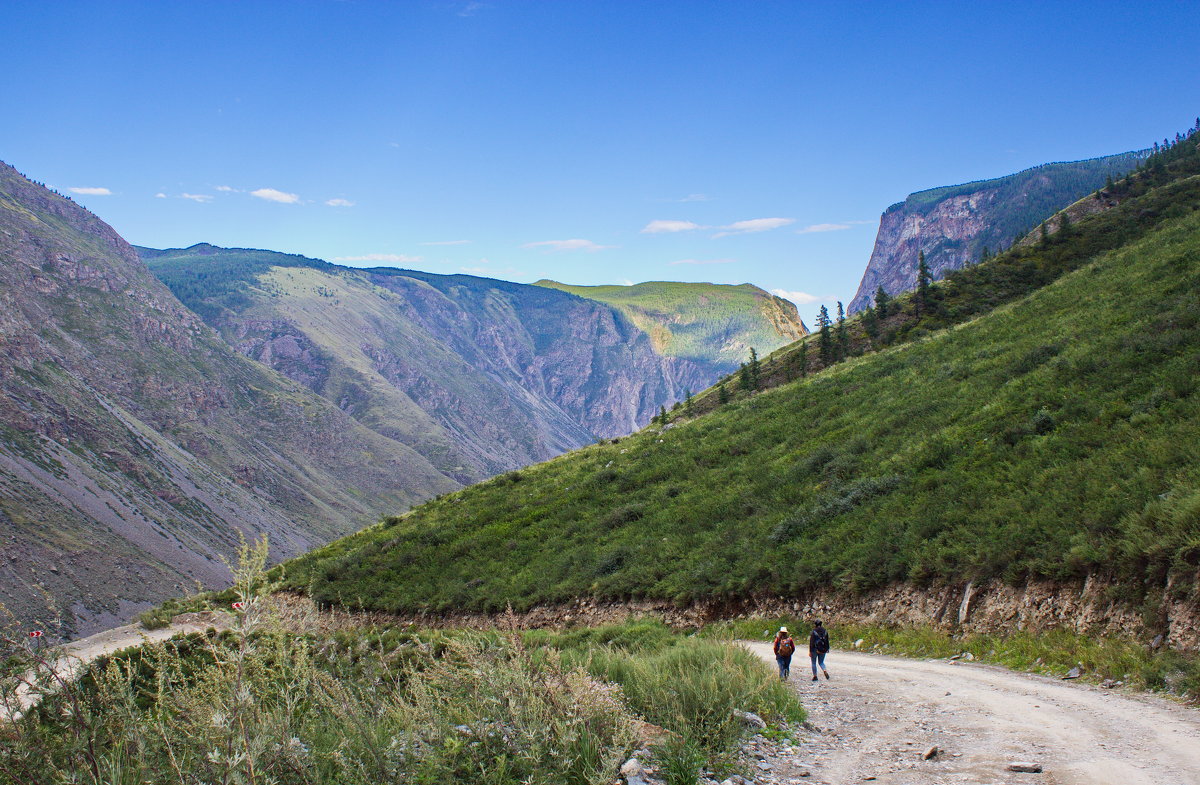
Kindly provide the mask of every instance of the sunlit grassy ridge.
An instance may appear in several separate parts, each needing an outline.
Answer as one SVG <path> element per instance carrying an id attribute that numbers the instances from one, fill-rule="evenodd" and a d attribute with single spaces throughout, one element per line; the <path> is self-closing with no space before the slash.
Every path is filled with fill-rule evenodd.
<path id="1" fill-rule="evenodd" d="M 1200 219 L 1189 201 L 1155 231 L 1078 269 L 1024 299 L 957 327 L 833 367 L 820 375 L 735 401 L 695 420 L 582 450 L 450 495 L 287 564 L 290 584 L 322 601 L 394 611 L 516 608 L 577 597 L 695 599 L 793 591 L 830 584 L 853 591 L 898 581 L 930 582 L 998 577 L 1015 582 L 1029 576 L 1067 578 L 1101 572 L 1141 591 L 1174 575 L 1176 591 L 1186 591 L 1200 561 L 1200 352 Z"/>
<path id="2" fill-rule="evenodd" d="M 701 361 L 731 368 L 744 360 L 751 347 L 764 354 L 801 337 L 804 331 L 794 304 L 750 284 L 733 285 L 675 282 L 646 282 L 633 285 L 577 286 L 542 279 L 534 284 L 557 289 L 616 307 L 651 338 L 656 349 L 665 355 Z"/>

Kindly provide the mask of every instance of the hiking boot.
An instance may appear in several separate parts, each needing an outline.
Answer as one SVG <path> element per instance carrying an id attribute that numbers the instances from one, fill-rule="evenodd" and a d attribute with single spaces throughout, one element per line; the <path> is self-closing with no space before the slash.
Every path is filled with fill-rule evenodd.
<path id="1" fill-rule="evenodd" d="M 827 672 L 829 671 L 823 671 L 826 680 L 829 680 L 830 678 L 830 674 Z"/>
<path id="2" fill-rule="evenodd" d="M 818 678 L 815 674 L 812 678 L 812 681 L 818 681 Z"/>

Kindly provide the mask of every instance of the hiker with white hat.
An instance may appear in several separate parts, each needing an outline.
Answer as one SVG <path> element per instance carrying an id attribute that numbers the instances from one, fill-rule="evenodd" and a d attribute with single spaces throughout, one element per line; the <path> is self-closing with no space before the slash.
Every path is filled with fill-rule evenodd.
<path id="1" fill-rule="evenodd" d="M 794 640 L 790 636 L 786 626 L 781 626 L 774 639 L 773 648 L 779 669 L 780 679 L 787 680 L 790 672 L 790 662 L 796 647 Z"/>

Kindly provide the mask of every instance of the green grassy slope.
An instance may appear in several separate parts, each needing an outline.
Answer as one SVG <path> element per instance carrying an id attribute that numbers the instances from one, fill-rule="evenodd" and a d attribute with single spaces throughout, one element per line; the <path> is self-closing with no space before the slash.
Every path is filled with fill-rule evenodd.
<path id="1" fill-rule="evenodd" d="M 1195 201 L 1180 203 L 1154 232 L 1094 260 L 1033 294 L 975 320 L 741 400 L 668 430 L 648 429 L 626 440 L 595 446 L 453 494 L 289 563 L 289 582 L 320 600 L 391 610 L 518 607 L 581 596 L 692 599 L 795 590 L 830 583 L 853 591 L 891 582 L 1108 575 L 1132 587 L 1161 586 L 1170 575 L 1184 591 L 1200 560 L 1200 297 L 1200 216 Z"/>
<path id="2" fill-rule="evenodd" d="M 710 364 L 728 371 L 745 360 L 752 346 L 762 355 L 800 338 L 806 331 L 793 304 L 750 284 L 732 285 L 673 282 L 647 282 L 629 286 L 577 286 L 541 279 L 535 285 L 556 289 L 608 304 L 619 309 L 636 325 L 650 336 L 656 349 L 666 356 L 679 357 Z"/>

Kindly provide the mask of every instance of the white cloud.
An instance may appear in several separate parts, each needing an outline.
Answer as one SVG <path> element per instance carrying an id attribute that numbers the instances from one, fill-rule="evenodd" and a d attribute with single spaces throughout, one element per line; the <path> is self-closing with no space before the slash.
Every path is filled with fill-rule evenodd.
<path id="1" fill-rule="evenodd" d="M 796 234 L 804 234 L 846 230 L 858 225 L 874 224 L 874 221 L 855 220 L 836 223 L 824 223 L 812 225 L 796 230 Z"/>
<path id="2" fill-rule="evenodd" d="M 794 223 L 795 219 L 787 218 L 759 218 L 740 221 L 721 227 L 722 231 L 712 236 L 716 238 L 733 235 L 763 232 L 779 228 Z"/>
<path id="3" fill-rule="evenodd" d="M 76 194 L 94 196 L 104 196 L 113 195 L 110 189 L 103 187 L 71 187 L 67 189 Z"/>
<path id="4" fill-rule="evenodd" d="M 620 282 L 621 285 L 626 286 L 633 286 L 634 284 L 633 280 L 627 279 L 622 279 Z"/>
<path id="5" fill-rule="evenodd" d="M 689 221 L 679 220 L 663 220 L 653 220 L 642 229 L 641 233 L 653 234 L 660 233 L 671 233 L 687 231 L 704 228 L 697 224 Z"/>
<path id="6" fill-rule="evenodd" d="M 400 254 L 387 254 L 377 253 L 354 256 L 335 257 L 331 261 L 338 262 L 376 262 L 399 263 L 415 263 L 423 261 L 423 257 Z"/>
<path id="7" fill-rule="evenodd" d="M 453 240 L 449 241 L 433 241 L 420 243 L 420 245 L 427 246 L 449 246 L 469 244 L 471 240 Z"/>
<path id="8" fill-rule="evenodd" d="M 565 240 L 552 240 L 527 243 L 520 247 L 525 248 L 544 248 L 550 251 L 567 251 L 580 250 L 592 252 L 615 247 L 597 244 L 589 240 L 576 238 Z"/>
<path id="9" fill-rule="evenodd" d="M 521 277 L 527 274 L 512 267 L 496 268 L 490 267 L 491 263 L 489 259 L 485 258 L 478 259 L 478 264 L 473 266 L 463 266 L 458 269 L 465 273 L 487 277 L 495 277 L 503 275 L 513 277 Z"/>
<path id="10" fill-rule="evenodd" d="M 216 186 L 215 189 L 216 191 L 229 193 L 232 192 L 237 192 L 237 189 L 224 185 Z"/>
<path id="11" fill-rule="evenodd" d="M 186 199 L 202 203 L 211 202 L 213 198 L 211 195 L 203 194 L 193 194 L 184 192 L 180 194 L 180 198 Z"/>
<path id="12" fill-rule="evenodd" d="M 456 14 L 460 17 L 468 17 L 475 16 L 479 11 L 487 9 L 491 7 L 490 3 L 480 2 L 476 0 L 472 0 L 471 2 L 467 2 Z"/>
<path id="13" fill-rule="evenodd" d="M 850 224 L 841 223 L 823 223 L 812 225 L 796 230 L 797 234 L 819 233 L 826 232 L 846 230 L 851 228 Z"/>
<path id="14" fill-rule="evenodd" d="M 287 204 L 295 204 L 300 202 L 299 196 L 296 194 L 284 192 L 271 188 L 262 188 L 249 192 L 252 196 L 269 201 Z"/>
<path id="15" fill-rule="evenodd" d="M 670 262 L 669 265 L 702 265 L 723 264 L 734 263 L 737 259 L 731 258 L 703 259 L 704 260 L 688 258 Z"/>
<path id="16" fill-rule="evenodd" d="M 836 299 L 833 295 L 821 296 L 815 295 L 800 291 L 788 291 L 781 289 L 772 289 L 771 293 L 777 296 L 790 300 L 799 305 L 808 305 L 823 302 L 831 302 Z"/>
<path id="17" fill-rule="evenodd" d="M 167 194 L 162 192 L 159 192 L 155 194 L 155 198 L 158 198 L 163 199 L 167 198 Z"/>
<path id="18" fill-rule="evenodd" d="M 339 207 L 351 207 L 355 205 L 355 202 L 342 198 L 335 198 L 325 201 L 326 206 Z"/>

